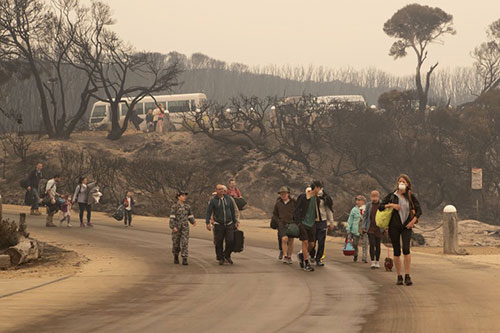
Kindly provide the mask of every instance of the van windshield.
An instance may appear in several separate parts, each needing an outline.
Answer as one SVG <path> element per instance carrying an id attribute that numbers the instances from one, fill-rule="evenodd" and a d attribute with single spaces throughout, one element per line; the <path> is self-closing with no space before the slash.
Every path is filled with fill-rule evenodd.
<path id="1" fill-rule="evenodd" d="M 106 115 L 106 106 L 104 105 L 98 105 L 100 106 L 95 106 L 93 111 L 92 113 L 92 117 L 105 117 Z"/>

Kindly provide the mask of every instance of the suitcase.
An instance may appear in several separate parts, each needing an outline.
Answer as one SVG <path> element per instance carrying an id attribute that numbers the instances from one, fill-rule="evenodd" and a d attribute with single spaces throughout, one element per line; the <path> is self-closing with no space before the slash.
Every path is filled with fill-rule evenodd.
<path id="1" fill-rule="evenodd" d="M 242 252 L 244 248 L 244 235 L 243 231 L 239 230 L 235 230 L 234 233 L 233 248 L 233 252 Z"/>

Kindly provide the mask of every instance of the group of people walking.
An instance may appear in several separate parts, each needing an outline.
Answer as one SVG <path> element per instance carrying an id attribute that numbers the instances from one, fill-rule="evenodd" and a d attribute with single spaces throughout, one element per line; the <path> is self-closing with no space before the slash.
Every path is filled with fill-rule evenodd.
<path id="1" fill-rule="evenodd" d="M 381 241 L 384 234 L 388 235 L 393 247 L 394 261 L 397 272 L 397 285 L 413 285 L 410 274 L 411 262 L 410 246 L 413 227 L 417 224 L 422 212 L 420 204 L 413 192 L 412 182 L 408 176 L 404 174 L 398 177 L 396 188 L 382 199 L 378 190 L 371 191 L 369 201 L 362 195 L 355 196 L 355 205 L 350 212 L 346 228 L 347 237 L 355 249 L 353 261 L 357 263 L 360 243 L 362 248 L 361 259 L 362 263 L 368 263 L 368 250 L 372 269 L 380 269 Z M 321 181 L 314 181 L 295 200 L 292 196 L 289 187 L 283 185 L 278 192 L 279 196 L 274 205 L 271 224 L 277 230 L 280 253 L 279 260 L 286 264 L 293 264 L 292 257 L 295 237 L 301 242 L 297 258 L 300 266 L 304 271 L 314 272 L 313 263 L 318 267 L 324 266 L 326 236 L 328 229 L 334 230 L 334 216 L 333 199 L 325 190 Z M 66 222 L 70 227 L 72 206 L 78 202 L 80 227 L 92 227 L 91 219 L 92 207 L 95 202 L 95 183 L 89 183 L 88 178 L 84 176 L 80 177 L 73 195 L 59 193 L 57 187 L 62 177 L 56 175 L 43 184 L 43 163 L 38 163 L 28 176 L 26 183 L 27 196 L 31 199 L 31 215 L 41 215 L 39 207 L 42 203 L 47 206 L 46 227 L 54 227 L 53 216 L 60 209 L 62 213 L 61 223 Z M 216 258 L 220 265 L 233 264 L 232 258 L 234 235 L 239 226 L 241 203 L 245 202 L 234 180 L 230 180 L 229 188 L 219 183 L 209 201 L 205 218 L 206 230 L 213 232 Z M 179 264 L 181 255 L 183 265 L 188 265 L 189 224 L 197 225 L 191 208 L 186 202 L 189 193 L 180 190 L 176 196 L 176 202 L 172 205 L 169 225 L 172 231 L 172 251 L 175 264 Z M 125 210 L 124 226 L 131 226 L 133 209 L 135 202 L 131 192 L 127 191 L 122 203 Z M 392 210 L 388 229 L 384 230 L 377 226 L 377 212 Z M 404 258 L 404 278 L 401 254 Z M 86 224 L 83 218 L 86 212 Z"/>

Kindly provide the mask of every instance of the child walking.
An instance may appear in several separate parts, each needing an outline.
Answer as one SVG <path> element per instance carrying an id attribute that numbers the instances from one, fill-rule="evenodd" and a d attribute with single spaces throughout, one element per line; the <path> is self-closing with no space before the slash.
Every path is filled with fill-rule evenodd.
<path id="1" fill-rule="evenodd" d="M 356 204 L 352 209 L 349 216 L 346 229 L 348 236 L 352 239 L 353 243 L 353 247 L 355 248 L 355 254 L 353 260 L 356 263 L 358 259 L 358 246 L 362 232 L 361 224 L 362 224 L 363 213 L 366 203 L 366 199 L 363 195 L 358 195 L 355 199 Z"/>
<path id="2" fill-rule="evenodd" d="M 125 208 L 124 213 L 124 225 L 127 227 L 131 227 L 132 219 L 133 208 L 135 204 L 135 200 L 132 196 L 132 192 L 131 191 L 127 191 L 125 197 L 123 201 L 123 204 Z"/>
<path id="3" fill-rule="evenodd" d="M 63 196 L 64 202 L 61 206 L 62 219 L 60 221 L 60 226 L 62 226 L 63 222 L 66 221 L 67 223 L 67 227 L 72 227 L 71 222 L 70 224 L 71 214 L 72 205 L 71 202 L 71 196 L 69 195 L 65 195 Z"/>
<path id="4" fill-rule="evenodd" d="M 172 206 L 171 211 L 169 225 L 172 230 L 172 251 L 174 258 L 174 264 L 179 264 L 179 252 L 182 257 L 182 265 L 189 265 L 187 260 L 188 256 L 189 226 L 189 223 L 196 227 L 196 221 L 189 205 L 185 203 L 187 199 L 188 193 L 183 191 L 179 191 L 176 196 L 177 202 Z"/>

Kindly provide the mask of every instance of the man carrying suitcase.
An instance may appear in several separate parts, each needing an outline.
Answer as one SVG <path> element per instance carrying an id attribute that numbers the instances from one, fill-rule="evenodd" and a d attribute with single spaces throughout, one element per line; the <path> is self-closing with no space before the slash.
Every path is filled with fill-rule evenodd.
<path id="1" fill-rule="evenodd" d="M 225 261 L 232 265 L 231 253 L 233 252 L 233 245 L 235 228 L 239 227 L 235 215 L 235 211 L 233 201 L 228 195 L 224 194 L 225 190 L 223 185 L 220 184 L 216 186 L 216 194 L 210 201 L 207 209 L 206 218 L 206 228 L 211 232 L 213 224 L 214 232 L 214 240 L 217 257 L 219 265 L 223 265 Z M 213 221 L 211 222 L 212 217 L 213 217 Z"/>

